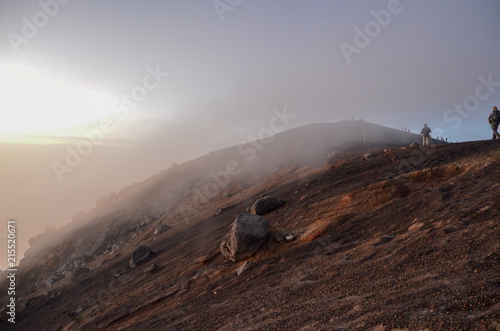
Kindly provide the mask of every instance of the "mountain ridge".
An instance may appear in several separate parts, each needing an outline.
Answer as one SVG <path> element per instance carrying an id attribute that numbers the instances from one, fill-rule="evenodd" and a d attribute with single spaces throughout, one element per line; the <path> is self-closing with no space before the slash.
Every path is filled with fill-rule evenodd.
<path id="1" fill-rule="evenodd" d="M 196 196 L 196 189 L 203 192 L 204 184 L 217 182 L 207 172 L 222 170 L 238 153 L 236 146 L 214 154 L 194 172 L 183 173 L 181 164 L 155 178 L 154 185 L 168 175 L 177 180 L 172 186 L 148 186 L 148 192 L 90 227 L 87 242 L 79 242 L 83 234 L 67 240 L 74 246 L 59 247 L 49 253 L 39 268 L 27 269 L 21 281 L 34 292 L 21 294 L 20 325 L 29 326 L 36 320 L 42 330 L 57 326 L 68 329 L 216 329 L 337 328 L 354 329 L 381 328 L 473 328 L 486 330 L 498 324 L 498 280 L 500 248 L 497 219 L 499 210 L 494 198 L 500 191 L 500 186 L 489 183 L 498 182 L 500 146 L 497 142 L 477 142 L 416 147 L 385 146 L 384 134 L 379 145 L 363 145 L 359 131 L 352 133 L 354 146 L 340 152 L 334 142 L 313 150 L 318 158 L 301 158 L 300 149 L 307 144 L 297 130 L 292 133 L 302 145 L 298 150 L 276 151 L 270 143 L 246 168 L 244 155 L 239 160 L 243 172 L 230 177 L 230 182 L 206 201 Z M 251 259 L 254 268 L 238 278 L 235 273 L 240 264 L 225 261 L 218 248 L 236 214 L 247 212 L 255 200 L 262 196 L 275 196 L 284 201 L 282 207 L 264 216 L 271 224 L 271 235 Z M 68 268 L 67 276 L 48 284 L 42 284 L 51 273 L 44 265 L 53 264 L 52 270 L 62 268 L 56 257 L 76 253 L 72 260 L 83 260 L 77 267 L 87 269 L 80 280 L 71 280 L 76 271 Z M 130 269 L 128 263 L 134 247 L 147 244 L 155 252 L 147 264 L 157 263 L 158 271 L 144 275 L 145 265 Z M 276 241 L 280 234 L 293 233 L 297 239 L 289 244 Z M 172 227 L 158 237 L 152 233 L 161 223 Z M 163 214 L 154 214 L 159 200 L 168 204 Z M 405 146 L 408 141 L 389 140 Z M 81 253 L 88 248 L 95 249 L 88 255 Z M 273 141 L 280 147 L 280 136 Z M 449 288 L 438 289 L 447 282 Z M 411 135 L 409 141 L 419 138 Z"/>

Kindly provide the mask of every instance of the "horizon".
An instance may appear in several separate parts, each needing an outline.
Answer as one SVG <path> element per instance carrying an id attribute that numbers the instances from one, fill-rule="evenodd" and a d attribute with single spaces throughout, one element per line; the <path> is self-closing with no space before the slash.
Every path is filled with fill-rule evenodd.
<path id="1" fill-rule="evenodd" d="M 58 0 L 43 0 L 39 2 L 3 2 L 0 16 L 0 92 L 2 121 L 0 128 L 1 182 L 4 188 L 0 201 L 0 217 L 6 225 L 8 219 L 17 218 L 20 233 L 18 251 L 21 255 L 28 247 L 28 240 L 49 226 L 59 227 L 70 222 L 75 213 L 92 208 L 98 198 L 150 177 L 176 163 L 182 163 L 221 149 L 241 144 L 269 125 L 278 112 L 284 113 L 283 131 L 312 124 L 333 123 L 354 118 L 390 128 L 407 127 L 416 135 L 427 122 L 435 134 L 459 142 L 491 139 L 491 130 L 486 120 L 493 106 L 500 106 L 500 71 L 496 57 L 500 52 L 496 14 L 500 12 L 500 3 L 491 0 L 478 4 L 472 1 L 415 2 L 391 0 L 362 3 L 347 2 L 335 3 L 288 1 L 208 1 L 197 3 L 176 2 L 139 4 L 132 1 L 111 1 L 101 5 Z M 1 230 L 0 239 L 5 246 L 5 232 Z M 2 257 L 0 269 L 7 264 Z"/>

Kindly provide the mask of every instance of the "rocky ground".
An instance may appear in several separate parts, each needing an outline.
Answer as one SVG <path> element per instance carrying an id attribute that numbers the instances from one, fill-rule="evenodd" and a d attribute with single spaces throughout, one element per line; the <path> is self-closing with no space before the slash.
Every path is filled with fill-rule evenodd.
<path id="1" fill-rule="evenodd" d="M 231 194 L 222 194 L 186 217 L 175 219 L 166 215 L 139 229 L 131 242 L 86 264 L 87 272 L 72 280 L 68 277 L 50 286 L 23 295 L 16 328 L 23 330 L 226 330 L 500 330 L 500 202 L 500 141 L 484 141 L 426 147 L 384 149 L 377 147 L 335 154 L 324 160 L 307 164 L 288 162 L 261 178 L 256 176 L 238 177 Z M 236 270 L 248 261 L 230 262 L 220 254 L 219 246 L 238 213 L 249 213 L 254 201 L 263 196 L 274 196 L 285 202 L 282 206 L 263 216 L 270 223 L 271 233 L 239 276 Z M 149 246 L 153 252 L 146 261 L 131 268 L 129 262 L 133 250 L 141 245 Z M 163 233 L 153 236 L 154 230 L 161 224 L 173 226 Z M 287 235 L 293 235 L 294 241 L 282 240 Z"/>

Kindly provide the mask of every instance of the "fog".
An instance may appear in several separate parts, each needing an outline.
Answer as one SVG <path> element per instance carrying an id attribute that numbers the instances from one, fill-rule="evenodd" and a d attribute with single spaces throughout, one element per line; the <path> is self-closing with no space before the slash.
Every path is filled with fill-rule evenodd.
<path id="1" fill-rule="evenodd" d="M 496 1 L 373 1 L 366 3 L 359 1 L 150 1 L 146 4 L 130 1 L 92 2 L 44 0 L 39 1 L 2 1 L 0 7 L 0 100 L 8 100 L 16 92 L 35 103 L 23 112 L 16 100 L 1 103 L 0 148 L 1 166 L 0 227 L 4 229 L 9 218 L 17 218 L 19 259 L 28 247 L 28 241 L 49 226 L 58 227 L 69 222 L 77 212 L 92 209 L 97 198 L 154 175 L 174 163 L 181 163 L 219 149 L 256 139 L 263 128 L 275 127 L 274 133 L 312 123 L 335 122 L 353 117 L 393 128 L 404 126 L 418 133 L 425 122 L 437 133 L 454 141 L 489 139 L 491 135 L 486 119 L 493 105 L 500 105 L 499 28 L 500 3 Z M 36 76 L 39 82 L 57 81 L 104 95 L 103 102 L 76 124 L 71 119 L 87 113 L 81 106 L 81 100 L 68 98 L 55 113 L 54 95 L 47 92 L 35 97 L 39 85 L 13 92 L 8 80 L 2 85 L 2 77 L 10 73 Z M 37 128 L 41 113 L 54 126 Z M 287 120 L 272 124 L 278 111 Z M 6 267 L 2 256 L 0 268 Z"/>

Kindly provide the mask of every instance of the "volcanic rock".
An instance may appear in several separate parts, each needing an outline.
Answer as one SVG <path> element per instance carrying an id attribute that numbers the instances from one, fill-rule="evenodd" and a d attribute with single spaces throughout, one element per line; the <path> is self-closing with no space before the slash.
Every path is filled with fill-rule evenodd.
<path id="1" fill-rule="evenodd" d="M 158 235 L 163 233 L 169 230 L 171 227 L 167 225 L 162 225 L 160 226 L 155 230 L 154 235 Z"/>
<path id="2" fill-rule="evenodd" d="M 251 209 L 251 214 L 256 215 L 263 215 L 282 206 L 282 201 L 274 197 L 268 196 L 259 199 L 255 202 Z"/>
<path id="3" fill-rule="evenodd" d="M 228 259 L 235 262 L 243 260 L 252 256 L 264 242 L 269 234 L 270 225 L 267 220 L 257 215 L 239 214 L 236 218 L 231 227 L 230 230 L 221 243 L 220 248 L 222 255 Z"/>
<path id="4" fill-rule="evenodd" d="M 131 268 L 132 268 L 144 261 L 151 255 L 151 249 L 145 246 L 141 246 L 135 250 L 134 251 L 130 260 L 129 264 Z"/>

